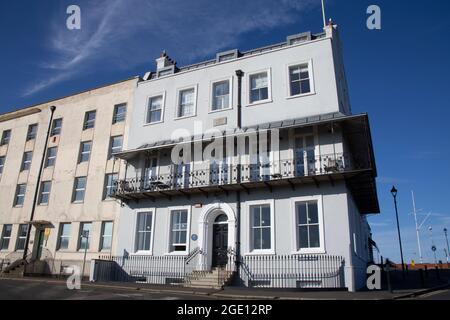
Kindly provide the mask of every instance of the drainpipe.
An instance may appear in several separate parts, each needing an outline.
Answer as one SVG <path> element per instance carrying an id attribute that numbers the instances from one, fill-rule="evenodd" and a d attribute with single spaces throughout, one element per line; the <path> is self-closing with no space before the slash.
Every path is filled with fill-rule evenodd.
<path id="1" fill-rule="evenodd" d="M 52 124 L 53 120 L 54 112 L 56 108 L 55 106 L 51 106 L 50 109 L 51 113 L 47 131 L 43 154 L 41 160 L 40 166 L 36 183 L 36 186 L 33 201 L 30 217 L 30 224 L 28 228 L 27 233 L 24 250 L 23 256 L 23 260 L 25 260 L 27 255 L 27 251 L 29 244 L 31 232 L 31 226 L 32 228 L 31 222 L 33 221 L 36 207 L 37 205 L 38 193 L 40 188 L 41 180 L 45 159 L 46 152 Z"/>
<path id="2" fill-rule="evenodd" d="M 236 244 L 236 271 L 240 274 L 241 254 L 241 194 L 238 189 L 236 192 L 236 222 L 237 220 L 236 227 L 237 227 L 236 234 L 237 241 Z M 244 74 L 242 70 L 237 70 L 236 75 L 238 80 L 237 107 L 237 126 L 240 130 L 242 126 L 242 78 Z M 241 180 L 241 173 L 240 154 L 239 156 L 239 161 L 237 165 L 237 183 L 240 184 Z"/>
<path id="3" fill-rule="evenodd" d="M 237 126 L 240 130 L 241 129 L 242 123 L 242 78 L 244 74 L 242 70 L 238 70 L 237 69 L 236 74 L 238 80 L 238 84 L 237 107 Z"/>

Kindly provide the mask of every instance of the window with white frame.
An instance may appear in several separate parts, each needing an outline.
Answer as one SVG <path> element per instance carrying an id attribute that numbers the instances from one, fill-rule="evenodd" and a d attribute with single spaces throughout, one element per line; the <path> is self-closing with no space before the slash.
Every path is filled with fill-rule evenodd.
<path id="1" fill-rule="evenodd" d="M 4 251 L 8 250 L 10 242 L 12 230 L 12 225 L 10 224 L 7 224 L 3 225 L 1 237 L 0 242 L 0 250 L 4 250 Z"/>
<path id="2" fill-rule="evenodd" d="M 123 103 L 125 104 L 119 104 L 114 106 L 114 110 L 113 119 L 112 123 L 115 124 L 120 122 L 124 122 L 126 118 L 127 106 L 127 104 Z"/>
<path id="3" fill-rule="evenodd" d="M 51 147 L 47 149 L 47 153 L 46 158 L 45 165 L 46 169 L 47 167 L 51 167 L 55 165 L 56 158 L 57 154 L 57 147 Z"/>
<path id="4" fill-rule="evenodd" d="M 163 103 L 164 99 L 163 95 L 160 95 L 149 98 L 149 99 L 146 118 L 146 123 L 150 124 L 151 123 L 155 123 L 160 122 L 162 121 Z"/>
<path id="5" fill-rule="evenodd" d="M 320 225 L 319 214 L 318 201 L 301 201 L 295 203 L 296 217 L 297 248 L 298 251 L 321 248 Z"/>
<path id="6" fill-rule="evenodd" d="M 9 144 L 11 136 L 11 130 L 5 130 L 4 132 L 3 130 L 2 136 L 0 142 L 0 146 L 6 145 Z"/>
<path id="7" fill-rule="evenodd" d="M 289 67 L 289 82 L 290 96 L 294 96 L 299 95 L 306 94 L 311 92 L 310 71 L 308 62 L 304 64 L 295 65 Z"/>
<path id="8" fill-rule="evenodd" d="M 92 141 L 84 141 L 86 142 L 81 142 L 80 148 L 79 163 L 81 163 L 89 161 L 92 147 Z"/>
<path id="9" fill-rule="evenodd" d="M 51 136 L 61 135 L 62 123 L 62 118 L 60 118 L 58 119 L 53 120 L 51 132 Z"/>
<path id="10" fill-rule="evenodd" d="M 32 161 L 32 157 L 33 153 L 30 151 L 29 152 L 25 152 L 23 155 L 21 170 L 22 171 L 26 171 L 30 170 L 31 165 Z"/>
<path id="11" fill-rule="evenodd" d="M 84 201 L 86 186 L 87 177 L 77 177 L 76 179 L 75 177 L 74 183 L 73 198 L 72 202 L 82 202 Z"/>
<path id="12" fill-rule="evenodd" d="M 91 222 L 84 222 L 80 224 L 79 237 L 78 250 L 89 250 L 90 246 L 90 240 L 91 236 L 92 224 Z"/>
<path id="13" fill-rule="evenodd" d="M 170 250 L 172 252 L 178 252 L 187 251 L 188 215 L 188 210 L 185 209 L 181 210 L 175 210 L 171 211 L 171 226 L 170 235 L 171 233 Z"/>
<path id="14" fill-rule="evenodd" d="M 38 201 L 39 205 L 46 205 L 49 203 L 49 199 L 51 190 L 51 186 L 52 182 L 50 181 L 43 181 L 41 184 L 39 199 Z"/>
<path id="15" fill-rule="evenodd" d="M 213 111 L 230 108 L 230 80 L 223 80 L 225 81 L 221 81 L 213 83 L 212 88 L 212 111 Z"/>
<path id="16" fill-rule="evenodd" d="M 103 199 L 110 199 L 114 193 L 115 191 L 114 183 L 118 180 L 118 174 L 107 174 L 105 177 L 104 195 Z"/>
<path id="17" fill-rule="evenodd" d="M 179 95 L 178 108 L 177 117 L 181 118 L 182 117 L 193 116 L 195 113 L 195 88 L 188 88 L 190 89 L 186 89 L 179 91 Z"/>
<path id="18" fill-rule="evenodd" d="M 71 224 L 69 223 L 61 223 L 60 226 L 58 241 L 57 250 L 65 250 L 69 248 L 69 244 L 71 231 Z"/>
<path id="19" fill-rule="evenodd" d="M 109 154 L 109 158 L 112 158 L 114 154 L 119 152 L 122 151 L 123 141 L 123 136 L 113 136 L 115 137 L 111 137 Z"/>
<path id="20" fill-rule="evenodd" d="M 102 226 L 100 244 L 100 251 L 105 250 L 111 250 L 112 246 L 113 226 L 113 222 L 111 221 L 104 221 L 103 223 L 102 221 Z"/>
<path id="21" fill-rule="evenodd" d="M 26 140 L 28 141 L 32 140 L 36 138 L 38 128 L 38 124 L 30 124 L 28 128 L 27 136 Z"/>
<path id="22" fill-rule="evenodd" d="M 21 184 L 17 185 L 15 198 L 14 205 L 16 207 L 23 206 L 26 190 L 26 184 Z"/>
<path id="23" fill-rule="evenodd" d="M 96 111 L 90 111 L 86 112 L 83 126 L 83 130 L 85 130 L 89 129 L 94 128 L 95 124 L 96 115 Z"/>
<path id="24" fill-rule="evenodd" d="M 252 250 L 268 250 L 272 249 L 272 233 L 271 208 L 270 204 L 263 204 L 259 205 L 251 205 L 250 207 L 251 247 Z"/>
<path id="25" fill-rule="evenodd" d="M 258 73 L 252 74 L 249 77 L 250 96 L 249 97 L 250 104 L 262 101 L 269 100 L 269 75 L 268 71 Z"/>
<path id="26" fill-rule="evenodd" d="M 28 229 L 28 225 L 26 224 L 20 224 L 19 227 L 17 236 L 16 247 L 16 251 L 22 251 L 25 249 L 25 245 Z"/>
<path id="27" fill-rule="evenodd" d="M 3 156 L 1 157 L 0 158 L 0 177 L 2 174 L 4 169 L 5 161 L 5 157 Z"/>
<path id="28" fill-rule="evenodd" d="M 135 252 L 144 251 L 151 251 L 151 244 L 153 228 L 153 212 L 149 211 L 144 212 L 137 212 L 136 228 L 135 247 Z"/>

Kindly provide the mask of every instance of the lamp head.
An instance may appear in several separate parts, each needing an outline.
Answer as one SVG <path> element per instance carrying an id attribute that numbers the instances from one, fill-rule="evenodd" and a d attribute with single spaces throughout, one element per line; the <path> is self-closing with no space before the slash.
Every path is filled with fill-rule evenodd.
<path id="1" fill-rule="evenodd" d="M 396 197 L 397 196 L 397 192 L 398 192 L 396 188 L 395 187 L 394 185 L 391 190 L 391 195 L 392 193 L 393 197 Z"/>

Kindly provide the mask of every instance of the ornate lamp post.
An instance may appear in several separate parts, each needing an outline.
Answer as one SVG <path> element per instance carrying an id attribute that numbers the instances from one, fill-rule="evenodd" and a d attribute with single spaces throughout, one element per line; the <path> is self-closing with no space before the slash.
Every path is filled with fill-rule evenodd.
<path id="1" fill-rule="evenodd" d="M 397 195 L 397 190 L 394 185 L 391 190 L 391 193 L 394 199 L 395 210 L 396 214 L 397 227 L 399 242 L 401 259 L 402 267 L 402 272 L 403 278 L 405 275 L 405 268 L 403 256 L 402 244 L 400 231 L 398 214 L 397 201 L 396 199 Z"/>

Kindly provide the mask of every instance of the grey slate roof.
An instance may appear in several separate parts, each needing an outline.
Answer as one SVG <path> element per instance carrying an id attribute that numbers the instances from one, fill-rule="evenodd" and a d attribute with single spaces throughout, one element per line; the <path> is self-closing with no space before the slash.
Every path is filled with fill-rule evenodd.
<path id="1" fill-rule="evenodd" d="M 324 123 L 336 120 L 341 121 L 354 118 L 358 118 L 366 114 L 352 115 L 346 115 L 339 112 L 334 113 L 331 113 L 294 119 L 290 119 L 281 121 L 270 122 L 248 127 L 223 130 L 221 135 L 237 135 L 244 134 L 247 132 L 294 127 L 308 126 L 309 125 Z M 202 134 L 204 135 L 192 136 L 190 140 L 179 141 L 171 140 L 164 140 L 146 143 L 135 149 L 126 150 L 113 154 L 116 156 L 124 159 L 128 158 L 129 159 L 133 157 L 137 152 L 155 149 L 163 147 L 169 147 L 177 144 L 183 142 L 191 141 L 210 140 L 214 137 L 210 134 L 208 135 Z"/>

